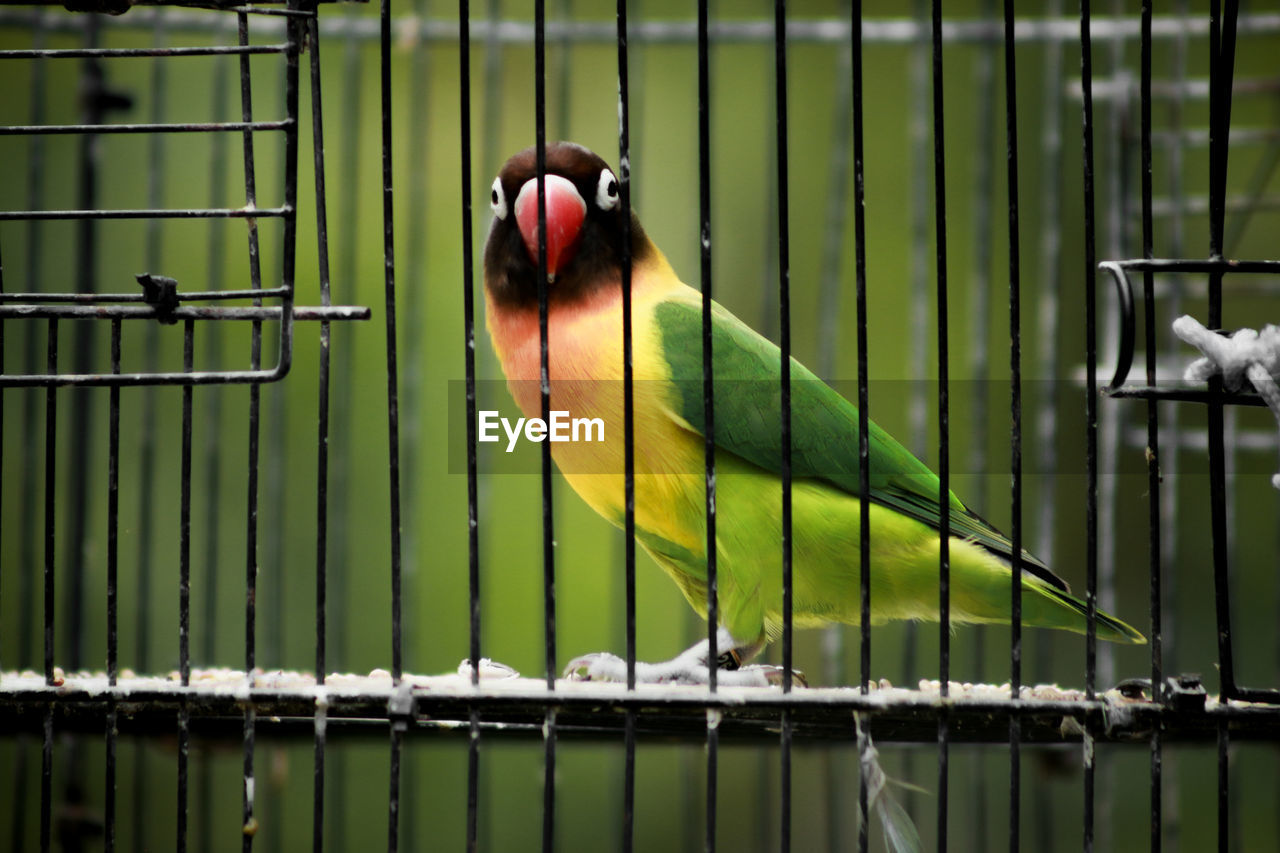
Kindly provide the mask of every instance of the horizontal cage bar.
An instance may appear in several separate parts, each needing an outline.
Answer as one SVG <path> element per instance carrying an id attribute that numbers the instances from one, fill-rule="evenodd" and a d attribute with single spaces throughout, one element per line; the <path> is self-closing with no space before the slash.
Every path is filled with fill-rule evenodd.
<path id="1" fill-rule="evenodd" d="M 267 321 L 280 319 L 284 309 L 277 307 L 178 307 L 168 312 L 145 305 L 109 305 L 97 307 L 74 305 L 39 306 L 35 305 L 0 305 L 0 317 L 50 317 L 84 319 L 107 319 L 114 318 L 147 320 L 159 318 L 177 320 L 193 319 L 210 320 Z M 294 320 L 313 321 L 333 321 L 366 320 L 371 317 L 371 309 L 361 306 L 304 306 L 287 309 Z"/>
<path id="2" fill-rule="evenodd" d="M 245 55 L 266 54 L 283 54 L 292 49 L 288 43 L 264 45 L 234 45 L 161 48 L 102 48 L 26 49 L 0 51 L 0 60 L 11 59 L 105 58 L 173 57 L 190 56 Z"/>
<path id="3" fill-rule="evenodd" d="M 112 688 L 103 677 L 68 676 L 60 685 L 45 685 L 41 676 L 10 677 L 0 684 L 0 721 L 24 731 L 38 724 L 47 706 L 56 706 L 61 729 L 98 731 L 110 698 L 118 704 L 122 725 L 131 718 L 153 730 L 172 728 L 178 705 L 185 703 L 194 722 L 225 723 L 238 731 L 246 706 L 255 709 L 259 726 L 287 717 L 309 731 L 317 705 L 323 702 L 328 723 L 387 724 L 394 706 L 405 710 L 420 730 L 465 730 L 473 709 L 489 723 L 513 724 L 537 719 L 555 707 L 559 731 L 617 738 L 625 720 L 620 711 L 636 711 L 638 732 L 677 738 L 704 739 L 708 710 L 721 714 L 721 733 L 756 736 L 776 731 L 780 712 L 792 713 L 796 737 L 814 740 L 854 740 L 853 713 L 860 713 L 878 741 L 922 741 L 935 732 L 939 697 L 936 683 L 925 690 L 878 689 L 863 695 L 858 688 L 812 688 L 789 693 L 723 686 L 716 692 L 644 684 L 629 692 L 623 685 L 561 684 L 552 692 L 530 678 L 527 686 L 474 689 L 466 678 L 408 676 L 400 689 L 388 677 L 330 676 L 325 686 L 269 687 L 248 685 L 242 672 L 227 674 L 222 685 L 195 676 L 190 686 L 156 677 L 123 678 Z M 1009 718 L 1022 720 L 1024 743 L 1078 743 L 1083 736 L 1082 720 L 1095 720 L 1092 736 L 1098 742 L 1144 743 L 1155 725 L 1172 741 L 1211 743 L 1221 722 L 1229 725 L 1233 738 L 1271 740 L 1280 721 L 1280 708 L 1204 702 L 1203 692 L 1189 705 L 1130 699 L 1113 690 L 1087 701 L 1082 692 L 1050 687 L 1023 687 L 1024 696 L 1058 695 L 1067 697 L 1009 699 L 1006 686 L 952 684 L 947 706 L 953 741 L 1007 743 Z M 264 678 L 307 677 L 297 673 L 274 673 Z"/>
<path id="4" fill-rule="evenodd" d="M 148 300 L 143 294 L 133 293 L 40 293 L 20 292 L 18 293 L 0 293 L 0 304 L 7 303 L 33 302 L 40 303 L 144 303 Z M 176 294 L 181 302 L 195 301 L 213 301 L 270 298 L 288 295 L 292 292 L 292 288 L 276 287 L 275 288 L 180 292 Z M 295 311 L 308 310 L 303 308 L 294 308 Z"/>
<path id="5" fill-rule="evenodd" d="M 199 208 L 177 209 L 125 209 L 103 210 L 86 209 L 82 210 L 30 210 L 0 211 L 0 220 L 29 221 L 34 220 L 141 219 L 244 218 L 276 218 L 290 216 L 295 212 L 290 206 L 261 208 Z"/>
<path id="6" fill-rule="evenodd" d="M 28 125 L 0 126 L 0 136 L 21 135 L 53 135 L 91 133 L 96 134 L 161 133 L 271 131 L 291 129 L 296 124 L 291 118 L 272 121 L 240 122 L 103 124 L 47 125 Z"/>

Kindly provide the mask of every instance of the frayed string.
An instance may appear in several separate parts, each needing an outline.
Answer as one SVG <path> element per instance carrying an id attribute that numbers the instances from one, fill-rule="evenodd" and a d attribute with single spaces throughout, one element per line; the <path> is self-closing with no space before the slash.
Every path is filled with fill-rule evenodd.
<path id="1" fill-rule="evenodd" d="M 1212 332 L 1190 316 L 1184 315 L 1173 321 L 1172 330 L 1184 341 L 1198 348 L 1205 356 L 1189 364 L 1184 374 L 1186 380 L 1196 382 L 1207 381 L 1211 376 L 1220 374 L 1227 390 L 1240 391 L 1246 378 L 1251 383 L 1275 416 L 1280 429 L 1280 390 L 1275 379 L 1280 375 L 1280 327 L 1268 324 L 1260 332 L 1253 329 L 1240 329 L 1227 338 Z M 1272 486 L 1280 490 L 1280 472 L 1271 477 Z"/>

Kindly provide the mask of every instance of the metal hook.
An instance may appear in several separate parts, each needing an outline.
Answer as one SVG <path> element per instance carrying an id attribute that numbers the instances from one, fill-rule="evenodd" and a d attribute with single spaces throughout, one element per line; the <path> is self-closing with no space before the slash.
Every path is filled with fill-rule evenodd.
<path id="1" fill-rule="evenodd" d="M 1110 273 L 1114 281 L 1121 315 L 1120 320 L 1120 342 L 1115 371 L 1107 390 L 1113 391 L 1120 387 L 1127 378 L 1132 364 L 1134 348 L 1134 303 L 1132 285 L 1124 267 L 1120 262 L 1107 261 L 1099 263 L 1099 268 Z"/>

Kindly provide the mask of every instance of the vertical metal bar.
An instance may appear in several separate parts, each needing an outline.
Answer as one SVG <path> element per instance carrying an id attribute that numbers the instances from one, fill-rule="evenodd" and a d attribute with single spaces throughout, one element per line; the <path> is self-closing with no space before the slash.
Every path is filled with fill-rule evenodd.
<path id="1" fill-rule="evenodd" d="M 949 372 L 947 338 L 947 218 L 946 169 L 942 114 L 942 0 L 932 0 L 933 47 L 933 183 L 936 254 L 938 341 L 938 608 L 939 629 L 938 668 L 941 695 L 944 699 L 950 695 L 951 661 L 951 482 L 949 388 Z M 938 719 L 938 851 L 947 850 L 947 770 L 950 734 L 946 709 L 940 708 Z"/>
<path id="2" fill-rule="evenodd" d="M 1182 257 L 1184 250 L 1185 193 L 1184 162 L 1184 115 L 1186 94 L 1169 99 L 1167 125 L 1172 135 L 1166 148 L 1168 161 L 1166 177 L 1168 195 L 1175 201 L 1169 218 L 1167 251 L 1170 257 Z M 1176 496 L 1181 438 L 1180 415 L 1182 407 L 1166 406 L 1162 408 L 1163 430 L 1168 445 L 1162 450 L 1161 477 L 1163 494 L 1161 500 L 1162 560 L 1167 559 L 1172 563 L 1176 558 L 1179 508 Z M 1188 31 L 1192 22 L 1188 0 L 1179 0 L 1174 11 L 1182 24 L 1170 44 L 1170 79 L 1179 92 L 1185 93 L 1187 78 Z M 1163 669 L 1177 671 L 1176 642 L 1177 619 L 1161 625 L 1161 652 Z M 1172 276 L 1170 297 L 1165 300 L 1165 317 L 1166 329 L 1183 311 L 1183 289 L 1181 276 Z M 1176 572 L 1161 579 L 1162 613 L 1176 614 Z M 1166 336 L 1166 354 L 1172 357 L 1182 346 L 1175 336 Z M 1166 796 L 1174 796 L 1177 789 L 1177 774 L 1172 772 L 1165 782 Z M 1172 808 L 1167 816 L 1172 834 L 1176 835 L 1177 810 Z M 1174 755 L 1169 755 L 1169 764 L 1173 763 Z"/>
<path id="3" fill-rule="evenodd" d="M 1086 375 L 1085 401 L 1086 461 L 1086 606 L 1087 610 L 1085 678 L 1085 697 L 1091 701 L 1095 698 L 1097 667 L 1096 640 L 1098 554 L 1097 545 L 1098 500 L 1097 485 L 1097 397 L 1096 298 L 1094 280 L 1096 263 L 1094 173 L 1090 0 L 1080 0 L 1081 77 L 1082 82 L 1082 175 L 1085 255 L 1084 276 Z M 1086 756 L 1084 768 L 1083 848 L 1086 853 L 1093 851 L 1095 765 L 1089 726 L 1092 719 L 1086 715 L 1084 737 Z"/>
<path id="4" fill-rule="evenodd" d="M 781 462 L 782 496 L 781 510 L 782 532 L 783 604 L 783 624 L 782 643 L 784 676 L 783 692 L 790 692 L 792 675 L 792 516 L 791 483 L 792 476 L 791 429 L 792 424 L 790 355 L 791 347 L 790 318 L 788 167 L 787 129 L 785 0 L 775 0 L 775 27 L 776 138 L 778 189 L 779 301 L 780 341 Z M 788 792 L 784 789 L 784 801 Z"/>
<path id="5" fill-rule="evenodd" d="M 697 27 L 699 154 L 700 281 L 702 297 L 701 307 L 703 412 L 705 425 L 704 446 L 704 466 L 706 535 L 705 554 L 707 577 L 708 688 L 711 694 L 717 693 L 718 637 L 719 614 L 718 601 L 718 560 L 715 456 L 714 383 L 712 317 L 713 278 L 710 179 L 709 0 L 699 0 Z M 706 748 L 706 786 L 704 852 L 713 853 L 716 848 L 719 731 L 718 716 L 709 711 L 707 717 Z"/>
<path id="6" fill-rule="evenodd" d="M 702 297 L 702 328 L 703 404 L 706 427 L 704 439 L 706 540 L 705 544 L 708 582 L 707 605 L 709 664 L 718 660 L 718 552 L 716 535 L 714 385 L 712 318 L 712 294 L 710 172 L 710 118 L 708 0 L 699 0 L 698 16 L 699 178 L 700 244 L 700 282 Z M 713 694 L 717 688 L 717 667 L 712 664 L 709 668 L 709 689 Z"/>
<path id="7" fill-rule="evenodd" d="M 56 476 L 58 472 L 58 398 L 55 387 L 45 388 L 45 606 L 43 614 L 45 625 L 45 684 L 54 685 L 54 539 Z M 45 745 L 41 755 L 40 778 L 40 853 L 48 853 L 50 840 L 50 819 L 52 815 L 52 781 L 54 777 L 54 705 L 45 709 Z M 58 320 L 50 318 L 45 364 L 46 373 L 58 372 Z"/>
<path id="8" fill-rule="evenodd" d="M 479 556 L 479 509 L 476 422 L 476 378 L 473 219 L 471 188 L 472 174 L 470 21 L 469 0 L 459 0 L 459 67 L 461 174 L 460 179 L 462 238 L 465 384 L 467 432 L 467 481 L 469 616 L 469 658 L 472 663 L 471 684 L 478 687 L 481 655 L 481 624 Z M 480 735 L 478 714 L 473 706 L 469 714 L 470 732 L 468 751 L 466 846 L 468 853 L 478 850 L 478 812 Z"/>
<path id="9" fill-rule="evenodd" d="M 1222 259 L 1231 100 L 1238 4 L 1233 0 L 1227 0 L 1221 9 L 1219 0 L 1210 0 L 1210 158 L 1209 193 L 1210 258 Z M 1210 472 L 1211 523 L 1221 698 L 1229 701 L 1237 692 L 1234 671 L 1231 631 L 1223 428 L 1223 405 L 1215 394 L 1207 411 Z M 1218 850 L 1223 853 L 1229 849 L 1230 819 L 1229 730 L 1221 720 L 1218 727 Z M 1220 328 L 1222 321 L 1222 273 L 1210 273 L 1208 285 L 1208 328 Z M 1221 392 L 1221 377 L 1214 376 L 1209 381 L 1210 392 Z"/>
<path id="10" fill-rule="evenodd" d="M 107 557 L 106 593 L 107 597 L 107 672 L 109 685 L 114 689 L 118 676 L 118 549 L 119 513 L 120 387 L 112 386 L 109 391 L 108 444 Z M 104 795 L 104 849 L 109 853 L 115 850 L 117 762 L 117 704 L 114 690 L 109 693 L 106 724 L 106 745 Z M 121 370 L 121 319 L 115 317 L 111 322 L 110 353 L 112 374 L 119 374 Z"/>
<path id="11" fill-rule="evenodd" d="M 537 209 L 538 217 L 538 295 L 540 354 L 540 413 L 543 420 L 548 422 L 550 414 L 549 327 L 546 230 L 546 101 L 545 0 L 536 0 L 534 8 L 535 26 L 535 96 Z M 545 647 L 545 683 L 548 691 L 554 691 L 556 671 L 554 572 L 554 526 L 550 442 L 540 444 L 541 474 L 541 514 L 543 541 L 543 567 Z M 544 724 L 544 776 L 542 836 L 542 850 L 547 853 L 554 848 L 555 764 L 556 750 L 555 707 L 548 704 Z"/>
<path id="12" fill-rule="evenodd" d="M 1161 615 L 1161 555 L 1160 526 L 1161 502 L 1159 427 L 1156 400 L 1150 399 L 1146 403 L 1147 433 L 1146 462 L 1147 470 L 1151 679 L 1153 701 L 1161 701 L 1163 697 Z M 1153 258 L 1151 103 L 1152 45 L 1151 21 L 1152 9 L 1151 0 L 1143 0 L 1141 12 L 1140 83 L 1142 244 L 1143 258 Z M 1162 797 L 1161 785 L 1162 761 L 1160 726 L 1152 728 L 1149 747 L 1150 797 L 1150 850 L 1155 853 L 1161 849 Z M 1155 387 L 1157 379 L 1154 274 L 1148 269 L 1143 271 L 1146 363 L 1146 384 Z"/>
<path id="13" fill-rule="evenodd" d="M 627 0 L 617 0 L 617 20 L 619 119 L 619 198 L 623 215 L 620 251 L 622 298 L 622 326 L 624 421 L 624 533 L 626 654 L 628 691 L 635 688 L 636 629 L 636 576 L 634 378 L 632 312 L 630 135 Z M 635 710 L 629 705 L 625 711 L 624 732 L 624 762 L 622 832 L 622 849 L 627 853 L 634 849 L 636 726 Z M 708 666 L 714 668 L 717 662 L 709 659 Z"/>
<path id="14" fill-rule="evenodd" d="M 112 787 L 108 785 L 108 807 L 106 811 L 107 822 L 105 839 L 109 851 L 113 842 L 114 822 Z M 14 792 L 20 791 L 25 779 L 18 773 L 25 768 L 25 744 L 20 742 L 18 746 L 18 760 L 14 762 L 15 781 Z M 13 797 L 15 815 L 13 833 L 11 837 L 13 849 L 19 849 L 23 840 L 21 828 L 17 826 L 16 814 L 22 811 L 21 796 L 15 793 Z M 5 482 L 3 474 L 3 458 L 4 396 L 0 392 L 0 483 Z M 113 782 L 114 743 L 108 734 L 107 762 L 108 766 L 108 783 Z M 0 322 L 0 373 L 4 373 L 4 324 Z M 0 292 L 4 291 L 4 272 L 3 259 L 0 257 Z M 21 575 L 29 574 L 26 564 L 19 563 Z M 114 704 L 108 710 L 109 722 L 114 712 Z M 0 494 L 0 504 L 4 498 Z M 4 599 L 0 595 L 0 603 Z"/>
<path id="15" fill-rule="evenodd" d="M 635 688 L 635 520 L 634 395 L 631 274 L 631 231 L 629 111 L 627 5 L 626 0 L 617 0 L 617 15 L 619 118 L 619 197 L 623 214 L 620 250 L 622 294 L 622 318 L 624 418 L 624 512 L 626 595 L 626 645 L 628 690 Z"/>
<path id="16" fill-rule="evenodd" d="M 256 173 L 253 134 L 246 129 L 243 133 L 243 157 L 246 205 L 256 206 Z M 252 121 L 252 89 L 249 56 L 243 53 L 240 58 L 241 118 L 246 123 Z M 257 418 L 256 393 L 259 387 L 255 383 L 251 388 L 251 431 L 253 435 L 249 476 L 252 484 L 249 496 L 250 513 L 256 511 L 256 481 L 257 477 L 256 454 L 256 431 Z M 256 219 L 249 219 L 249 252 L 251 283 L 254 290 L 261 288 L 261 274 L 258 227 Z M 256 571 L 256 559 L 252 545 L 256 539 L 256 522 L 251 514 L 248 535 L 251 545 L 248 559 L 250 571 L 248 579 L 251 590 Z M 260 321 L 255 321 L 253 328 L 253 344 L 251 367 L 255 370 L 260 366 Z M 239 43 L 243 46 L 249 44 L 248 15 L 239 11 L 238 16 Z M 250 611 L 246 625 L 247 665 L 252 668 L 252 639 L 253 619 Z M 255 305 L 260 304 L 260 300 L 255 299 Z M 251 605 L 253 596 L 248 596 Z"/>
<path id="17" fill-rule="evenodd" d="M 331 331 L 329 321 L 321 322 L 320 334 L 318 403 L 315 601 L 315 674 L 318 686 L 325 686 L 327 661 L 327 606 L 330 379 Z M 313 164 L 315 188 L 320 302 L 325 306 L 331 305 L 330 263 L 328 243 L 326 177 L 324 153 L 322 84 L 318 19 L 314 11 L 307 20 L 312 114 Z M 325 771 L 327 719 L 325 706 L 318 703 L 314 723 L 314 740 L 312 848 L 317 853 L 324 849 Z"/>
<path id="18" fill-rule="evenodd" d="M 179 580 L 179 668 L 183 687 L 188 686 L 190 681 L 190 538 L 191 534 L 192 414 L 193 386 L 185 385 L 182 390 L 182 434 L 180 468 Z M 188 319 L 184 323 L 183 355 L 184 371 L 189 372 L 193 371 L 194 320 Z"/>
<path id="19" fill-rule="evenodd" d="M 851 12 L 852 126 L 854 169 L 854 191 L 856 338 L 858 389 L 859 493 L 859 529 L 860 649 L 859 690 L 864 696 L 869 692 L 871 676 L 870 515 L 869 384 L 865 225 L 865 158 L 863 123 L 863 83 L 862 0 L 853 0 Z M 859 759 L 859 817 L 858 850 L 863 853 L 869 850 L 869 818 L 868 783 L 863 762 Z M 864 724 L 869 728 L 870 719 Z"/>
<path id="20" fill-rule="evenodd" d="M 1017 105 L 1013 2 L 1004 0 L 1004 50 L 1006 115 L 1009 264 L 1011 414 L 1011 604 L 1010 699 L 1016 702 L 1020 698 L 1022 653 L 1022 468 L 1021 323 L 1017 119 Z M 1010 755 L 1009 847 L 1012 852 L 1020 849 L 1020 748 L 1021 720 L 1015 708 L 1009 719 Z"/>
<path id="21" fill-rule="evenodd" d="M 1086 592 L 1087 614 L 1086 652 L 1086 698 L 1093 701 L 1096 687 L 1097 543 L 1097 403 L 1096 296 L 1093 285 L 1096 264 L 1091 41 L 1089 0 L 1081 0 L 1082 90 L 1083 130 L 1083 178 L 1085 233 L 1086 385 L 1085 397 L 1087 446 L 1086 451 Z"/>
<path id="22" fill-rule="evenodd" d="M 546 200 L 545 196 L 546 160 L 545 23 L 545 0 L 535 2 L 535 63 L 536 169 L 539 234 L 538 259 L 540 366 L 540 410 L 544 421 L 549 420 L 550 403 L 549 350 L 549 323 L 546 241 Z M 541 515 L 543 539 L 545 658 L 545 681 L 548 690 L 554 689 L 556 654 L 555 638 L 554 565 L 554 536 L 550 442 L 540 444 L 541 458 Z"/>
<path id="23" fill-rule="evenodd" d="M 44 573 L 43 628 L 44 674 L 46 685 L 53 685 L 55 607 L 55 576 L 56 572 L 55 555 L 57 427 L 57 402 L 55 386 L 50 386 L 46 389 L 45 400 L 44 530 Z M 51 374 L 56 372 L 58 356 L 58 320 L 51 317 L 48 322 L 46 360 L 46 371 Z"/>
<path id="24" fill-rule="evenodd" d="M 180 471 L 179 560 L 179 667 L 182 688 L 190 686 L 190 562 L 193 386 L 185 385 L 182 389 L 182 421 Z M 188 698 L 184 689 L 180 706 L 177 760 L 177 848 L 185 851 L 187 844 L 189 772 L 189 713 Z M 194 319 L 184 321 L 183 334 L 183 370 L 190 373 L 193 368 L 194 338 Z"/>
<path id="25" fill-rule="evenodd" d="M 1131 88 L 1128 84 L 1114 89 L 1107 103 L 1108 133 L 1104 135 L 1106 172 L 1103 183 L 1106 201 L 1105 250 L 1110 257 L 1126 257 L 1132 250 L 1132 189 L 1130 163 L 1132 143 Z M 1105 475 L 1098 483 L 1098 606 L 1104 610 L 1115 610 L 1116 571 L 1119 506 L 1119 478 Z M 1107 407 L 1096 410 L 1099 434 L 1099 471 L 1110 472 L 1118 471 L 1124 411 Z M 1111 81 L 1130 80 L 1125 64 L 1125 40 L 1109 35 L 1104 38 L 1108 53 L 1106 71 Z M 1120 336 L 1120 316 L 1107 301 L 1101 307 L 1101 339 L 1104 344 L 1104 358 L 1113 353 Z M 1107 818 L 1111 808 L 1114 774 L 1105 769 L 1101 780 L 1102 796 L 1101 847 L 1108 848 L 1111 823 Z M 1115 658 L 1113 646 L 1107 642 L 1096 648 L 1098 677 L 1105 685 L 1115 682 Z M 1125 15 L 1123 0 L 1112 0 L 1111 11 L 1116 18 Z"/>
<path id="26" fill-rule="evenodd" d="M 779 309 L 780 345 L 781 469 L 782 608 L 783 624 L 782 639 L 783 693 L 791 692 L 793 671 L 793 623 L 792 458 L 791 435 L 792 426 L 790 358 L 791 354 L 789 238 L 786 42 L 786 0 L 776 0 L 774 27 L 776 106 L 776 144 L 778 185 Z M 780 825 L 780 849 L 785 853 L 791 849 L 791 758 L 792 724 L 790 709 L 783 709 L 781 722 Z"/>
<path id="27" fill-rule="evenodd" d="M 5 409 L 4 405 L 5 397 L 3 390 L 0 390 L 0 483 L 4 483 L 3 458 L 4 439 Z M 0 374 L 4 373 L 5 323 L 0 319 Z M 4 269 L 2 249 L 2 239 L 0 239 L 0 293 L 4 293 Z M 0 610 L 4 600 L 3 593 L 3 571 L 0 567 Z M 0 518 L 3 518 L 3 493 L 0 491 Z M 0 525 L 0 553 L 3 553 L 3 529 Z M 3 673 L 3 658 L 0 656 L 0 673 Z M 4 624 L 1 616 L 0 617 L 0 627 Z"/>
<path id="28" fill-rule="evenodd" d="M 249 387 L 246 540 L 245 661 L 246 680 L 252 686 L 256 657 L 256 605 L 259 461 L 260 385 L 256 383 Z M 244 712 L 242 744 L 243 787 L 242 794 L 242 826 L 250 828 L 254 819 L 254 775 L 255 711 L 252 704 L 247 704 Z M 256 177 L 253 134 L 246 130 L 243 136 L 246 205 L 256 205 Z M 242 54 L 240 60 L 241 104 L 242 122 L 252 122 L 252 90 L 249 55 Z M 260 246 L 257 220 L 249 219 L 249 253 L 251 284 L 254 290 L 261 288 Z M 252 328 L 250 363 L 253 370 L 259 369 L 261 361 L 261 321 L 254 321 Z M 245 12 L 238 12 L 239 44 L 249 44 L 248 16 Z M 248 852 L 252 847 L 252 833 L 242 833 L 242 849 Z M 254 305 L 260 305 L 262 300 L 255 298 Z"/>
<path id="29" fill-rule="evenodd" d="M 1221 10 L 1218 0 L 1211 0 L 1210 51 L 1210 258 L 1222 259 L 1228 148 L 1237 4 L 1231 0 Z M 1222 404 L 1212 399 L 1207 407 L 1209 449 L 1211 522 L 1221 695 L 1226 700 L 1236 695 L 1230 620 L 1230 593 L 1228 581 L 1228 556 Z M 1219 272 L 1209 275 L 1208 328 L 1219 328 L 1222 321 L 1221 287 L 1223 275 Z M 1212 377 L 1209 383 L 1210 392 L 1221 392 L 1221 377 Z"/>
<path id="30" fill-rule="evenodd" d="M 402 675 L 400 472 L 394 245 L 394 210 L 393 199 L 391 40 L 391 0 L 380 0 L 380 92 L 383 242 L 388 423 L 388 460 L 389 470 L 392 676 L 394 684 L 399 685 Z M 393 852 L 399 848 L 399 792 L 403 726 L 392 724 L 391 731 L 389 785 L 388 850 Z"/>

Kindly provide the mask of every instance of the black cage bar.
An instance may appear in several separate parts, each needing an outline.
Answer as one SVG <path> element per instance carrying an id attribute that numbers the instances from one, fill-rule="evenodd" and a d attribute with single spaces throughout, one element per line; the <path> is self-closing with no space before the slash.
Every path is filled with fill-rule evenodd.
<path id="1" fill-rule="evenodd" d="M 40 4 L 0 9 L 0 159 L 8 177 L 0 188 L 0 721 L 10 849 L 110 849 L 348 849 L 372 833 L 394 849 L 892 849 L 906 822 L 928 848 L 1056 850 L 1273 845 L 1280 705 L 1275 471 L 1277 439 L 1263 387 L 1179 379 L 1198 354 L 1171 331 L 1184 313 L 1218 336 L 1274 321 L 1280 265 L 1275 255 L 1279 78 L 1267 63 L 1280 16 L 1213 2 L 1207 13 L 1141 4 L 1124 14 L 1016 15 L 1013 3 L 924 4 L 887 15 L 854 2 L 824 9 L 619 2 L 608 18 L 541 0 L 520 20 L 499 4 L 337 6 L 290 3 L 75 10 Z M 479 441 L 479 416 L 512 404 L 484 332 L 483 197 L 508 154 L 536 149 L 540 411 L 550 421 L 552 389 L 546 147 L 560 138 L 587 143 L 616 170 L 618 196 L 700 296 L 702 451 L 695 475 L 705 534 L 706 607 L 691 612 L 651 561 L 636 496 L 649 341 L 636 315 L 629 217 L 621 244 L 621 510 L 614 529 L 585 508 L 553 466 L 551 442 L 511 458 Z M 873 494 L 874 420 L 939 474 L 936 626 L 875 625 L 873 500 L 859 502 L 859 553 L 846 555 L 859 624 L 798 631 L 795 490 L 807 485 L 792 451 L 805 414 L 793 410 L 792 355 L 855 403 L 859 493 Z M 736 687 L 713 665 L 703 685 L 644 684 L 637 664 L 703 642 L 710 662 L 724 659 L 721 597 L 734 578 L 717 478 L 734 425 L 717 416 L 713 298 L 779 345 L 779 629 L 760 661 L 778 668 L 774 687 Z M 952 490 L 1010 536 L 1009 627 L 959 625 L 948 505 Z M 1088 608 L 1084 637 L 1024 626 L 1023 548 L 1069 579 Z M 598 647 L 623 655 L 621 684 L 581 683 L 559 677 L 566 661 Z M 1137 625 L 1149 644 L 1120 648 L 1098 638 L 1099 610 Z M 1140 346 L 1145 377 L 1126 384 Z"/>

